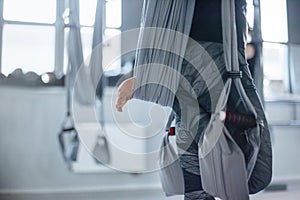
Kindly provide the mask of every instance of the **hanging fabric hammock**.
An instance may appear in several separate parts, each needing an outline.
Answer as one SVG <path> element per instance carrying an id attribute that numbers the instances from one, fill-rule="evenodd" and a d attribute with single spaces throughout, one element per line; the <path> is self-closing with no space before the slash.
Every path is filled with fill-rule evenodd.
<path id="1" fill-rule="evenodd" d="M 69 59 L 68 68 L 66 76 L 66 83 L 65 81 L 66 89 L 66 96 L 67 102 L 66 106 L 67 114 L 65 119 L 62 125 L 62 129 L 58 136 L 60 147 L 64 160 L 67 165 L 69 170 L 72 170 L 72 163 L 77 161 L 78 152 L 80 143 L 78 133 L 75 127 L 74 120 L 72 114 L 72 87 L 75 81 L 77 71 L 83 60 L 82 47 L 80 33 L 81 32 L 77 31 L 78 23 L 79 18 L 76 11 L 78 11 L 78 2 L 73 0 L 70 4 L 70 8 L 71 12 L 69 17 L 70 21 L 70 31 L 68 41 L 68 53 Z M 73 56 L 74 54 L 78 54 L 74 57 Z"/>
<path id="2" fill-rule="evenodd" d="M 237 44 L 237 37 L 235 19 L 235 0 L 222 0 L 223 47 L 224 49 L 224 56 L 228 78 L 226 82 L 222 93 L 217 101 L 215 112 L 211 115 L 211 119 L 199 142 L 199 149 L 201 176 L 204 189 L 209 193 L 223 199 L 249 199 L 248 194 L 255 193 L 265 188 L 270 183 L 272 172 L 272 155 L 269 130 L 263 109 L 261 103 L 255 90 L 244 89 L 248 74 L 241 67 L 239 62 L 243 55 L 238 51 Z M 136 58 L 135 74 L 136 78 L 134 97 L 140 99 L 172 107 L 179 82 L 179 78 L 184 55 L 187 44 L 187 38 L 172 32 L 173 31 L 188 35 L 191 27 L 195 0 L 184 1 L 178 0 L 145 0 L 142 15 L 142 20 Z M 232 137 L 229 129 L 220 118 L 221 113 L 229 111 L 255 116 L 256 122 L 256 126 L 246 130 L 248 143 L 244 144 L 249 151 L 243 152 Z M 173 49 L 179 46 L 182 51 L 177 51 Z"/>
<path id="3" fill-rule="evenodd" d="M 85 66 L 83 54 L 83 48 L 82 44 L 80 27 L 79 20 L 79 0 L 74 0 L 70 1 L 70 5 L 69 28 L 69 34 L 68 38 L 67 45 L 69 64 L 69 71 L 68 76 L 70 76 L 69 80 L 72 87 L 74 86 L 74 92 L 75 100 L 79 102 L 80 104 L 85 105 L 93 105 L 95 100 L 94 96 L 95 94 L 95 88 L 91 80 L 91 67 Z M 92 66 L 94 63 L 94 59 L 91 59 Z M 101 67 L 98 68 L 101 69 Z"/>
<path id="4" fill-rule="evenodd" d="M 102 68 L 102 48 L 103 22 L 103 16 L 104 0 L 98 0 L 95 16 L 95 20 L 92 47 L 93 50 L 90 59 L 89 66 L 85 66 L 83 55 L 83 49 L 79 21 L 79 0 L 70 0 L 69 33 L 67 44 L 68 56 L 69 63 L 66 82 L 67 90 L 67 116 L 60 134 L 59 135 L 59 140 L 65 161 L 68 163 L 70 170 L 71 168 L 71 163 L 77 160 L 77 156 L 79 144 L 79 137 L 74 122 L 74 116 L 72 112 L 72 104 L 74 100 L 82 106 L 87 106 L 91 107 L 95 106 L 96 96 L 98 100 L 102 100 L 103 92 L 103 76 L 99 81 L 98 78 L 103 73 Z M 103 107 L 103 101 L 101 103 L 98 110 L 99 114 L 101 130 L 98 134 L 93 151 L 93 154 L 96 162 L 109 163 L 110 155 L 105 133 Z M 71 98 L 73 94 L 74 98 Z"/>
<path id="5" fill-rule="evenodd" d="M 190 30 L 193 16 L 193 12 L 189 12 L 194 9 L 195 1 L 177 1 L 169 0 L 159 1 L 145 0 L 142 13 L 141 29 L 138 41 L 138 47 L 136 55 L 136 59 L 134 75 L 136 76 L 136 80 L 134 98 L 141 99 L 157 103 L 164 106 L 172 106 L 174 99 L 176 90 L 179 84 L 180 73 L 185 50 L 188 40 L 187 36 Z M 168 52 L 174 52 L 173 54 L 165 53 Z M 178 32 L 184 34 L 184 35 L 176 33 Z M 146 50 L 142 48 L 149 48 Z M 159 65 L 165 65 L 163 67 Z"/>

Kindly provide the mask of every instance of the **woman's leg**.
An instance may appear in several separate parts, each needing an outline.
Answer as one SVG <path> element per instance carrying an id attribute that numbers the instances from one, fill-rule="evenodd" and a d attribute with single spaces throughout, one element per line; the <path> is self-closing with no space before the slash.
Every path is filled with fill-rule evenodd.
<path id="1" fill-rule="evenodd" d="M 185 116 L 183 119 L 181 116 L 182 113 L 184 117 L 187 113 L 186 112 L 190 111 L 195 108 L 191 102 L 187 102 L 185 97 L 185 101 L 183 107 L 179 108 L 180 107 L 178 99 L 175 102 L 173 108 L 176 114 L 175 113 L 177 123 L 176 124 L 177 135 L 176 136 L 176 141 L 178 149 L 181 168 L 182 168 L 184 176 L 185 194 L 185 200 L 196 200 L 202 199 L 209 200 L 213 200 L 214 198 L 208 194 L 203 190 L 201 181 L 199 164 L 197 139 L 196 132 L 198 131 L 190 131 L 189 128 L 194 129 L 190 127 L 191 123 L 187 122 Z M 195 116 L 188 115 L 192 118 L 196 118 L 200 115 L 193 115 Z"/>
<path id="2" fill-rule="evenodd" d="M 198 44 L 190 44 L 186 52 L 187 56 L 193 59 L 194 65 L 186 61 L 183 62 L 182 73 L 182 77 L 176 95 L 176 99 L 173 108 L 176 118 L 176 128 L 177 132 L 176 139 L 177 146 L 180 157 L 180 163 L 183 170 L 185 185 L 185 200 L 202 199 L 210 200 L 214 198 L 205 192 L 202 187 L 199 162 L 198 149 L 198 142 L 210 119 L 210 114 L 213 110 L 215 104 L 223 88 L 225 67 L 223 59 L 223 48 L 221 44 L 213 43 L 200 43 Z M 201 44 L 201 48 L 197 46 Z"/>
<path id="3" fill-rule="evenodd" d="M 180 162 L 183 172 L 184 176 L 185 190 L 185 200 L 198 200 L 200 199 L 213 200 L 214 198 L 205 192 L 202 187 L 199 164 L 198 149 L 198 142 L 201 134 L 205 128 L 207 123 L 209 122 L 210 114 L 205 111 L 200 105 L 198 101 L 197 96 L 194 91 L 189 80 L 183 79 L 180 84 L 176 94 L 176 99 L 174 103 L 173 110 L 175 111 L 176 125 L 176 142 L 178 150 Z M 192 78 L 195 80 L 198 78 Z"/>

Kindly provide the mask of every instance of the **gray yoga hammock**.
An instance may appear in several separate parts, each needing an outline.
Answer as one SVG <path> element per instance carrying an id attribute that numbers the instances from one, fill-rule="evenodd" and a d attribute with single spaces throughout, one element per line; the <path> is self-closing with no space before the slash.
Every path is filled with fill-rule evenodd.
<path id="1" fill-rule="evenodd" d="M 200 171 L 204 189 L 211 194 L 222 199 L 249 199 L 249 194 L 257 193 L 269 184 L 272 174 L 272 154 L 269 129 L 261 103 L 255 90 L 246 89 L 242 80 L 242 76 L 249 76 L 241 68 L 239 61 L 241 55 L 238 51 L 235 17 L 235 0 L 222 0 L 223 43 L 225 64 L 229 75 L 222 93 L 217 101 L 215 111 L 211 116 L 210 121 L 199 142 L 199 149 Z M 145 0 L 142 15 L 142 19 L 137 51 L 135 71 L 136 80 L 134 98 L 150 101 L 165 106 L 172 107 L 176 90 L 179 84 L 181 68 L 191 26 L 195 0 L 184 1 L 180 0 Z M 220 113 L 228 111 L 239 113 L 246 113 L 255 117 L 257 125 L 244 131 L 247 136 L 248 142 L 244 144 L 248 150 L 244 153 L 232 137 L 228 128 L 220 118 Z"/>
<path id="2" fill-rule="evenodd" d="M 71 132 L 64 128 L 63 129 L 59 137 L 61 145 L 63 142 L 63 138 L 72 137 L 69 143 L 63 150 L 64 157 L 68 164 L 77 160 L 77 156 L 79 143 L 79 139 L 74 120 L 74 113 L 72 113 L 72 104 L 75 100 L 80 106 L 91 107 L 92 109 L 95 105 L 97 100 L 102 101 L 103 88 L 103 77 L 100 76 L 103 72 L 102 67 L 102 51 L 103 21 L 103 9 L 105 4 L 105 0 L 98 0 L 95 16 L 95 20 L 92 47 L 93 50 L 90 59 L 89 66 L 85 66 L 83 54 L 83 49 L 80 30 L 79 17 L 79 0 L 72 0 L 70 3 L 70 14 L 69 18 L 70 22 L 68 26 L 70 31 L 67 43 L 68 57 L 69 63 L 66 82 L 67 90 L 67 119 L 71 122 L 72 132 Z M 99 132 L 92 152 L 96 163 L 106 164 L 110 162 L 110 153 L 105 132 L 104 109 L 103 102 L 98 107 L 99 122 L 102 129 Z M 97 79 L 101 77 L 100 81 Z"/>

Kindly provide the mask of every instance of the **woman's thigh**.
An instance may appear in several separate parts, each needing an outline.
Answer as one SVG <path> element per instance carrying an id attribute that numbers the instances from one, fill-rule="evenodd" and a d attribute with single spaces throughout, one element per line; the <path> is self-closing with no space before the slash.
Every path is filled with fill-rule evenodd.
<path id="1" fill-rule="evenodd" d="M 200 41 L 201 48 L 195 44 L 188 46 L 186 53 L 188 60 L 184 61 L 181 73 L 182 77 L 176 95 L 176 99 L 174 102 L 173 108 L 176 118 L 176 132 L 177 130 L 176 141 L 180 158 L 180 162 L 183 170 L 185 181 L 185 188 L 186 192 L 191 192 L 199 190 L 202 190 L 198 153 L 198 142 L 210 119 L 210 115 L 222 90 L 225 76 L 225 65 L 223 59 L 223 50 L 221 44 L 213 43 L 201 43 Z M 197 53 L 198 50 L 203 51 Z"/>

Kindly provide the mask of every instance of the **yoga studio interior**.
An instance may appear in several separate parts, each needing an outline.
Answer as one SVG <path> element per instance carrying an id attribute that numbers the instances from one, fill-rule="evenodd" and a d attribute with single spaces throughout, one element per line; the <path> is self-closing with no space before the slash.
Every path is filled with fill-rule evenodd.
<path id="1" fill-rule="evenodd" d="M 216 200 L 300 200 L 300 0 L 0 0 L 0 200 L 192 200 L 197 199 Z"/>

